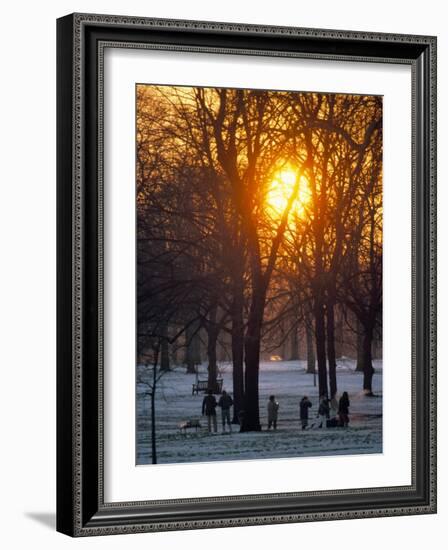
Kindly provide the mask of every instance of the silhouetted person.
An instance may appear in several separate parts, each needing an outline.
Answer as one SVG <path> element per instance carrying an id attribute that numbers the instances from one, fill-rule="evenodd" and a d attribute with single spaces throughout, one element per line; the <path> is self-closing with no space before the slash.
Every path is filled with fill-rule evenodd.
<path id="1" fill-rule="evenodd" d="M 349 423 L 349 408 L 350 404 L 349 397 L 347 392 L 344 392 L 341 397 L 339 401 L 339 413 L 340 425 L 343 427 L 347 427 Z"/>
<path id="2" fill-rule="evenodd" d="M 313 407 L 310 401 L 307 396 L 304 396 L 300 402 L 300 418 L 301 420 L 302 430 L 306 430 L 308 423 L 308 416 L 309 408 Z"/>
<path id="3" fill-rule="evenodd" d="M 323 398 L 320 403 L 318 411 L 318 420 L 319 428 L 326 428 L 327 419 L 329 418 L 329 411 L 330 411 L 328 399 L 324 398 Z"/>
<path id="4" fill-rule="evenodd" d="M 268 415 L 268 431 L 273 426 L 274 430 L 276 430 L 277 426 L 278 413 L 279 405 L 277 401 L 276 403 L 275 397 L 274 395 L 270 395 L 267 407 Z"/>
<path id="5" fill-rule="evenodd" d="M 227 421 L 230 433 L 232 430 L 231 426 L 230 413 L 230 409 L 233 404 L 233 400 L 231 396 L 223 389 L 221 396 L 218 401 L 217 406 L 221 407 L 222 419 L 222 428 L 225 433 L 225 426 Z"/>
<path id="6" fill-rule="evenodd" d="M 202 415 L 206 414 L 208 426 L 208 431 L 211 432 L 212 424 L 213 422 L 213 431 L 217 433 L 217 428 L 216 409 L 217 403 L 212 391 L 213 390 L 208 390 L 207 395 L 204 397 L 202 405 Z"/>

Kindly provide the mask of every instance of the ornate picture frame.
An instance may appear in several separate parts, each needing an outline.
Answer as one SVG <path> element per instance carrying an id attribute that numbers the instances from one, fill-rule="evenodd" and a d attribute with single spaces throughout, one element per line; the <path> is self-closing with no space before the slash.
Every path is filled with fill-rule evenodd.
<path id="1" fill-rule="evenodd" d="M 72 14 L 57 21 L 57 229 L 58 233 L 57 254 L 58 331 L 57 368 L 57 530 L 71 536 L 82 536 L 342 519 L 436 513 L 436 37 L 234 24 L 86 14 Z M 409 65 L 412 72 L 412 211 L 412 354 L 410 361 L 412 384 L 412 468 L 410 485 L 220 496 L 181 498 L 162 500 L 152 498 L 150 488 L 146 500 L 115 502 L 106 502 L 104 496 L 104 290 L 103 285 L 104 235 L 103 138 L 104 50 L 112 44 L 120 48 L 212 53 L 307 59 Z"/>

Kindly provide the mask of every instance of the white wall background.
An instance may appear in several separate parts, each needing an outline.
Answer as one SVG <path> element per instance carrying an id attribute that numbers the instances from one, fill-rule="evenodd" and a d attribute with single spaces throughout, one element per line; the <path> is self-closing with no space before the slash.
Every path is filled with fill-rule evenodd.
<path id="1" fill-rule="evenodd" d="M 448 218 L 443 211 L 448 195 L 446 183 L 448 172 L 444 157 L 448 142 L 444 127 L 447 122 L 448 72 L 447 68 L 448 39 L 444 6 L 439 0 L 393 2 L 386 0 L 364 3 L 357 0 L 303 2 L 285 0 L 248 2 L 233 0 L 218 2 L 195 0 L 168 0 L 152 3 L 139 0 L 82 0 L 76 1 L 61 0 L 56 3 L 10 2 L 2 9 L 0 111 L 1 169 L 0 186 L 0 363 L 1 367 L 0 382 L 0 502 L 1 540 L 3 548 L 44 548 L 48 550 L 72 547 L 117 548 L 124 544 L 131 548 L 213 548 L 217 550 L 232 547 L 256 546 L 261 549 L 277 546 L 317 548 L 336 547 L 369 549 L 386 548 L 393 544 L 412 550 L 423 548 L 445 534 L 448 515 L 448 437 L 445 425 L 444 388 L 448 386 L 448 370 L 443 362 L 448 353 L 446 333 L 448 326 L 446 319 L 439 315 L 439 515 L 350 521 L 151 534 L 73 540 L 55 532 L 55 164 L 55 18 L 74 11 L 331 28 L 439 35 L 439 312 L 448 307 L 445 282 L 447 278 Z"/>

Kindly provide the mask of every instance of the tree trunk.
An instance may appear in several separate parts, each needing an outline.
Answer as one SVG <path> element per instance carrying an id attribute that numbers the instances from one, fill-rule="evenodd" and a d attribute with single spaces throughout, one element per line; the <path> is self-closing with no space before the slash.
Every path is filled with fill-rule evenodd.
<path id="1" fill-rule="evenodd" d="M 241 427 L 241 431 L 260 431 L 261 429 L 259 414 L 259 370 L 260 354 L 261 332 L 265 302 L 266 292 L 261 285 L 256 285 L 254 290 L 249 315 L 245 343 L 245 390 L 243 423 Z"/>
<path id="2" fill-rule="evenodd" d="M 279 324 L 281 343 L 281 345 L 279 350 L 279 354 L 282 360 L 285 360 L 287 356 L 287 340 L 285 332 L 284 320 L 282 318 Z"/>
<path id="3" fill-rule="evenodd" d="M 158 351 L 159 350 L 154 350 L 153 373 L 153 380 L 151 394 L 151 440 L 152 460 L 152 464 L 157 464 L 156 434 L 156 425 L 155 404 L 157 377 Z"/>
<path id="4" fill-rule="evenodd" d="M 378 328 L 374 332 L 372 344 L 372 358 L 375 359 L 382 359 L 382 335 Z"/>
<path id="5" fill-rule="evenodd" d="M 298 331 L 294 318 L 292 321 L 293 326 L 290 337 L 290 354 L 289 359 L 292 360 L 298 360 L 299 358 L 299 350 Z"/>
<path id="6" fill-rule="evenodd" d="M 306 332 L 306 338 L 307 360 L 307 367 L 306 372 L 312 374 L 316 373 L 316 358 L 314 341 L 313 336 L 313 329 L 312 329 L 310 316 L 307 316 L 305 328 Z"/>
<path id="7" fill-rule="evenodd" d="M 364 335 L 363 337 L 364 330 L 362 325 L 358 319 L 356 322 L 356 343 L 357 355 L 356 372 L 364 372 L 364 362 L 363 345 Z"/>
<path id="8" fill-rule="evenodd" d="M 191 324 L 187 326 L 185 335 L 186 341 L 185 363 L 187 368 L 186 370 L 187 374 L 195 374 L 196 371 L 195 366 L 193 352 L 193 344 L 192 340 L 193 340 L 194 329 Z"/>
<path id="9" fill-rule="evenodd" d="M 337 391 L 336 366 L 335 337 L 334 308 L 334 302 L 330 297 L 327 302 L 326 314 L 327 320 L 327 349 L 329 373 L 330 397 L 332 398 L 336 395 Z"/>
<path id="10" fill-rule="evenodd" d="M 202 363 L 201 350 L 201 340 L 200 336 L 199 321 L 197 325 L 195 328 L 195 333 L 193 337 L 192 345 L 192 349 L 193 359 L 195 365 L 199 365 Z"/>
<path id="11" fill-rule="evenodd" d="M 347 355 L 345 352 L 344 333 L 344 323 L 343 318 L 340 311 L 336 310 L 337 313 L 335 323 L 335 343 L 336 357 L 341 357 Z"/>
<path id="12" fill-rule="evenodd" d="M 255 334 L 252 336 L 246 336 L 245 347 L 245 386 L 244 413 L 243 422 L 241 427 L 241 431 L 261 431 L 259 415 L 259 373 L 260 343 L 259 338 Z"/>
<path id="13" fill-rule="evenodd" d="M 315 302 L 315 335 L 318 372 L 319 394 L 320 399 L 323 397 L 328 398 L 327 370 L 326 365 L 325 326 L 325 314 L 323 305 L 318 298 Z"/>
<path id="14" fill-rule="evenodd" d="M 292 301 L 293 305 L 293 311 L 289 318 L 290 328 L 290 341 L 289 360 L 300 360 L 299 341 L 299 325 L 298 320 L 300 313 L 297 294 L 294 290 L 294 288 L 290 288 L 293 293 Z"/>
<path id="15" fill-rule="evenodd" d="M 372 387 L 372 382 L 374 371 L 372 361 L 372 347 L 373 331 L 369 326 L 365 331 L 363 339 L 363 355 L 364 373 L 363 388 L 366 395 L 373 396 Z"/>
<path id="16" fill-rule="evenodd" d="M 232 423 L 236 424 L 240 424 L 240 414 L 244 407 L 244 369 L 243 365 L 244 357 L 244 322 L 243 317 L 244 299 L 242 285 L 235 285 L 232 308 L 232 326 L 231 330 L 232 344 L 233 382 L 233 416 Z"/>
<path id="17" fill-rule="evenodd" d="M 216 352 L 217 332 L 214 328 L 212 331 L 208 333 L 207 356 L 208 354 L 208 387 L 214 391 L 216 387 L 217 381 L 217 356 Z"/>
<path id="18" fill-rule="evenodd" d="M 152 460 L 152 464 L 157 464 L 156 436 L 155 415 L 155 389 L 153 388 L 151 395 L 151 438 Z"/>
<path id="19" fill-rule="evenodd" d="M 186 346 L 185 363 L 187 367 L 186 374 L 196 374 L 196 365 L 200 363 L 200 356 L 198 330 L 198 325 L 195 323 L 191 323 L 186 330 Z"/>
<path id="20" fill-rule="evenodd" d="M 171 356 L 173 364 L 176 365 L 178 365 L 178 349 L 177 345 L 173 345 L 172 350 Z"/>
<path id="21" fill-rule="evenodd" d="M 207 326 L 207 333 L 208 337 L 207 344 L 208 368 L 208 388 L 213 391 L 216 389 L 217 379 L 217 353 L 216 351 L 219 332 L 216 322 L 217 308 L 213 307 L 210 313 L 210 317 Z"/>

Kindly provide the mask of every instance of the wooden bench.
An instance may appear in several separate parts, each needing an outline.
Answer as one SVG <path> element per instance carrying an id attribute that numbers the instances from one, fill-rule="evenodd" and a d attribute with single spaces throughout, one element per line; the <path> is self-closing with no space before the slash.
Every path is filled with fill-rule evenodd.
<path id="1" fill-rule="evenodd" d="M 216 394 L 222 394 L 223 379 L 218 379 L 217 378 L 216 383 L 214 388 L 209 388 L 209 385 L 208 380 L 199 380 L 195 383 L 192 386 L 192 395 L 197 394 L 199 394 L 199 392 L 206 392 L 210 389 L 212 389 L 213 393 Z"/>
<path id="2" fill-rule="evenodd" d="M 183 432 L 186 436 L 187 429 L 189 429 L 194 428 L 196 432 L 201 426 L 200 421 L 196 419 L 193 419 L 189 420 L 183 421 L 178 424 L 178 427 L 181 433 Z"/>

